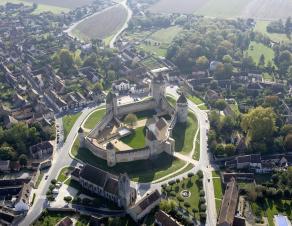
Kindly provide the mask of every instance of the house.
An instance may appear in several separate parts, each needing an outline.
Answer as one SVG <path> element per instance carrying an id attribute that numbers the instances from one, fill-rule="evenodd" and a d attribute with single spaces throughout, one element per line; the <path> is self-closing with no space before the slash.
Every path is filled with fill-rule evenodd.
<path id="1" fill-rule="evenodd" d="M 162 210 L 158 210 L 160 211 L 156 212 L 155 217 L 155 225 L 162 226 L 182 226 L 181 224 L 174 219 L 169 215 L 163 211 Z"/>
<path id="2" fill-rule="evenodd" d="M 154 208 L 159 205 L 161 197 L 159 192 L 157 191 L 159 190 L 156 190 L 151 193 L 146 195 L 131 208 L 127 211 L 134 221 L 137 222 L 140 220 L 149 213 Z"/>
<path id="3" fill-rule="evenodd" d="M 33 158 L 36 159 L 41 159 L 45 157 L 51 156 L 53 152 L 54 148 L 54 146 L 51 141 L 47 141 L 36 144 L 30 147 L 30 152 Z"/>
<path id="4" fill-rule="evenodd" d="M 226 189 L 223 198 L 217 223 L 217 226 L 233 226 L 234 219 L 237 207 L 238 200 L 239 190 L 238 186 L 234 178 L 227 184 Z"/>
<path id="5" fill-rule="evenodd" d="M 215 101 L 223 97 L 219 94 L 219 93 L 214 90 L 209 89 L 206 93 L 205 96 L 205 100 L 208 101 Z"/>
<path id="6" fill-rule="evenodd" d="M 89 165 L 85 165 L 80 171 L 79 178 L 78 180 L 81 186 L 86 189 L 111 201 L 118 204 L 117 205 L 126 209 L 130 206 L 134 204 L 136 199 L 136 189 L 130 186 L 130 180 L 127 174 L 122 174 L 118 177 L 104 171 L 100 169 Z"/>
<path id="7" fill-rule="evenodd" d="M 5 115 L 4 117 L 3 115 L 3 124 L 6 129 L 8 129 L 12 127 L 12 126 L 18 122 L 14 117 L 9 115 Z"/>
<path id="8" fill-rule="evenodd" d="M 113 91 L 114 90 L 116 90 L 120 92 L 126 91 L 130 90 L 130 82 L 128 80 L 124 79 L 119 79 L 121 80 L 114 81 L 112 84 Z"/>
<path id="9" fill-rule="evenodd" d="M 225 162 L 225 166 L 230 168 L 245 169 L 243 168 L 255 169 L 260 168 L 262 167 L 261 156 L 260 154 L 252 154 L 250 155 L 244 155 L 235 157 L 235 159 L 231 160 Z"/>
<path id="10" fill-rule="evenodd" d="M 67 216 L 63 218 L 54 226 L 73 226 L 73 221 Z"/>
<path id="11" fill-rule="evenodd" d="M 287 216 L 279 215 L 275 215 L 274 218 L 274 222 L 275 226 L 290 226 L 292 225 Z"/>
<path id="12" fill-rule="evenodd" d="M 28 184 L 24 184 L 20 192 L 16 201 L 15 202 L 14 206 L 16 211 L 21 212 L 25 212 L 29 210 L 29 198 L 31 190 L 31 186 Z"/>
<path id="13" fill-rule="evenodd" d="M 5 172 L 10 171 L 10 160 L 0 160 L 0 172 Z"/>

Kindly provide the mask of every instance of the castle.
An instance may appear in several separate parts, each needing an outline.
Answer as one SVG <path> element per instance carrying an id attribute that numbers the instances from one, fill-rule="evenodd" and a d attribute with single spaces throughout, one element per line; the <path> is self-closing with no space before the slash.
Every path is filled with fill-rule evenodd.
<path id="1" fill-rule="evenodd" d="M 186 123 L 188 115 L 188 104 L 187 99 L 183 93 L 181 94 L 176 103 L 175 108 L 170 104 L 165 95 L 166 84 L 162 75 L 159 75 L 151 81 L 151 93 L 150 97 L 138 102 L 128 103 L 130 104 L 119 104 L 116 96 L 113 92 L 109 92 L 106 98 L 106 114 L 103 118 L 90 133 L 86 137 L 82 129 L 79 132 L 80 145 L 90 150 L 94 155 L 107 161 L 108 166 L 113 166 L 118 163 L 149 159 L 156 156 L 161 153 L 165 152 L 171 155 L 174 153 L 175 141 L 172 137 L 172 132 L 176 123 Z M 128 127 L 122 120 L 128 113 L 137 113 L 150 110 L 156 112 L 149 119 L 140 121 L 139 124 L 144 123 L 143 125 L 145 129 L 145 146 L 140 148 L 133 148 L 122 142 L 121 139 L 133 133 L 133 129 Z"/>

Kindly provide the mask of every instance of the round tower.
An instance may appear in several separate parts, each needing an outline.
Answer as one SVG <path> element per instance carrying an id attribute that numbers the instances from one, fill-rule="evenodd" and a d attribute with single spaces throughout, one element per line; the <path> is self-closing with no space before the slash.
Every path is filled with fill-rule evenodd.
<path id="1" fill-rule="evenodd" d="M 112 167 L 116 165 L 116 151 L 112 143 L 110 142 L 109 142 L 106 147 L 107 161 L 107 165 L 110 167 Z"/>
<path id="2" fill-rule="evenodd" d="M 114 115 L 117 115 L 117 99 L 115 94 L 111 91 L 107 94 L 106 99 L 106 110 L 107 114 L 111 112 L 113 112 Z"/>
<path id="3" fill-rule="evenodd" d="M 161 73 L 159 73 L 158 76 L 157 76 L 152 80 L 151 85 L 151 96 L 155 99 L 157 104 L 159 104 L 161 97 L 165 95 L 165 90 L 166 86 L 165 85 L 165 81 Z"/>
<path id="4" fill-rule="evenodd" d="M 184 94 L 183 91 L 182 93 L 178 99 L 176 103 L 176 109 L 177 119 L 179 123 L 185 123 L 187 122 L 188 112 L 188 103 L 187 99 Z"/>
<path id="5" fill-rule="evenodd" d="M 78 136 L 81 149 L 83 147 L 84 147 L 85 134 L 84 133 L 83 129 L 80 127 L 78 131 Z"/>
<path id="6" fill-rule="evenodd" d="M 120 202 L 120 206 L 124 207 L 126 210 L 131 203 L 131 193 L 130 180 L 127 174 L 125 172 L 124 174 L 120 174 L 118 181 L 118 190 Z"/>

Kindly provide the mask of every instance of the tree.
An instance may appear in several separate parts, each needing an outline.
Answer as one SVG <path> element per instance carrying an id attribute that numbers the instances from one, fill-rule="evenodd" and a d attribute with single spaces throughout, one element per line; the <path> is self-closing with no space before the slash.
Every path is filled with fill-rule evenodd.
<path id="1" fill-rule="evenodd" d="M 287 151 L 291 151 L 292 149 L 292 133 L 290 133 L 285 137 L 284 144 L 285 148 Z"/>
<path id="2" fill-rule="evenodd" d="M 223 60 L 224 63 L 232 63 L 233 60 L 231 56 L 229 55 L 224 55 L 222 60 Z"/>
<path id="3" fill-rule="evenodd" d="M 196 63 L 197 67 L 201 70 L 206 70 L 209 66 L 209 59 L 208 61 L 207 57 L 203 56 L 201 56 L 196 59 Z"/>
<path id="4" fill-rule="evenodd" d="M 242 129 L 247 133 L 247 135 L 251 140 L 256 142 L 267 141 L 271 139 L 276 129 L 275 120 L 276 122 L 276 116 L 272 108 L 268 108 L 258 107 L 251 110 L 246 114 L 244 114 L 241 124 Z"/>
<path id="5" fill-rule="evenodd" d="M 72 200 L 72 197 L 70 196 L 66 196 L 65 195 L 64 200 L 68 205 Z"/>
<path id="6" fill-rule="evenodd" d="M 218 99 L 215 103 L 215 109 L 216 107 L 219 111 L 223 111 L 227 106 L 227 104 L 224 99 Z"/>
<path id="7" fill-rule="evenodd" d="M 235 150 L 235 146 L 232 144 L 226 144 L 224 148 L 224 152 L 229 156 L 235 155 L 234 154 Z"/>
<path id="8" fill-rule="evenodd" d="M 23 154 L 19 156 L 19 162 L 21 166 L 26 166 L 28 161 L 28 159 L 26 155 L 24 154 Z"/>
<path id="9" fill-rule="evenodd" d="M 54 61 L 60 65 L 60 71 L 66 74 L 74 68 L 74 55 L 67 49 L 62 49 L 55 55 L 54 60 Z"/>
<path id="10" fill-rule="evenodd" d="M 264 66 L 265 64 L 265 56 L 262 54 L 261 54 L 258 65 L 260 66 Z"/>
<path id="11" fill-rule="evenodd" d="M 124 122 L 128 125 L 132 127 L 136 125 L 138 120 L 137 116 L 134 114 L 131 113 L 129 114 L 125 117 Z"/>
<path id="12" fill-rule="evenodd" d="M 161 201 L 159 206 L 161 207 L 159 208 L 167 213 L 172 212 L 175 208 L 176 210 L 177 204 L 173 199 L 169 199 L 167 200 L 163 200 Z"/>
<path id="13" fill-rule="evenodd" d="M 0 149 L 0 160 L 12 160 L 16 158 L 16 154 L 13 148 L 9 146 L 1 146 Z"/>

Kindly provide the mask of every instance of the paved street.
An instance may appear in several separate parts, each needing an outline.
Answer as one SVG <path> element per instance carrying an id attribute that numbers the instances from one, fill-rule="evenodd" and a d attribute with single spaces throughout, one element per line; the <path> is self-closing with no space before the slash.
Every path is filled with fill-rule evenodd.
<path id="1" fill-rule="evenodd" d="M 45 175 L 36 192 L 35 202 L 24 219 L 19 225 L 24 226 L 30 225 L 38 216 L 42 211 L 48 204 L 46 198 L 46 193 L 52 179 L 56 178 L 59 172 L 63 167 L 69 165 L 74 166 L 78 163 L 69 156 L 69 152 L 80 127 L 82 123 L 86 118 L 89 113 L 97 107 L 92 108 L 88 108 L 84 109 L 82 113 L 75 123 L 62 147 L 58 149 L 54 155 L 54 159 L 51 167 Z M 58 117 L 57 122 L 60 125 L 62 125 L 62 119 Z M 44 180 L 47 174 L 48 176 L 47 180 Z"/>

